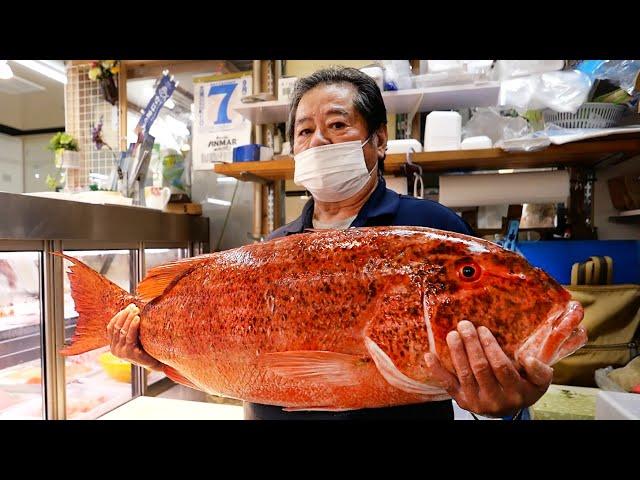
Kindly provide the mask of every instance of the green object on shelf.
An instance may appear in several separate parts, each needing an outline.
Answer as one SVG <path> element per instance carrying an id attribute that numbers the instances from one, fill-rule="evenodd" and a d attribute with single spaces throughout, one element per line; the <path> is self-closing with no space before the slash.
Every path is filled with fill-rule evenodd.
<path id="1" fill-rule="evenodd" d="M 593 99 L 593 102 L 600 103 L 625 104 L 632 98 L 627 92 L 622 89 L 617 89 L 612 92 L 599 96 Z"/>

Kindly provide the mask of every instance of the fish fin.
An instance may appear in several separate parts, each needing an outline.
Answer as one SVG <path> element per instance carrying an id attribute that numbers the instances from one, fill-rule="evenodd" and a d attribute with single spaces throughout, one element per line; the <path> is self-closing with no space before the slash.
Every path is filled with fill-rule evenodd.
<path id="1" fill-rule="evenodd" d="M 142 301 L 149 302 L 163 294 L 173 283 L 181 278 L 202 263 L 204 259 L 200 256 L 181 260 L 155 267 L 149 270 L 147 274 L 137 288 L 137 294 Z"/>
<path id="2" fill-rule="evenodd" d="M 382 376 L 392 386 L 408 393 L 431 396 L 435 395 L 446 394 L 446 391 L 440 388 L 416 381 L 402 373 L 395 365 L 389 356 L 372 340 L 368 337 L 365 337 L 365 344 L 368 351 Z"/>
<path id="3" fill-rule="evenodd" d="M 344 231 L 343 229 L 333 228 L 322 229 L 314 228 L 306 228 L 305 227 L 304 232 L 314 233 L 323 232 L 340 232 Z M 354 227 L 348 227 L 350 228 L 348 229 L 352 228 Z"/>
<path id="4" fill-rule="evenodd" d="M 301 379 L 306 379 L 335 385 L 346 386 L 355 384 L 363 366 L 366 365 L 366 360 L 359 356 L 326 351 L 287 351 L 283 352 L 265 353 L 259 358 L 260 364 L 277 375 Z"/>
<path id="5" fill-rule="evenodd" d="M 73 337 L 70 344 L 65 346 L 59 353 L 64 356 L 76 355 L 108 345 L 109 341 L 106 330 L 107 325 L 114 315 L 131 303 L 135 303 L 135 297 L 77 259 L 54 251 L 53 255 L 64 258 L 72 263 L 70 267 L 68 276 L 70 281 L 71 295 L 75 303 L 75 309 L 79 315 Z"/>
<path id="6" fill-rule="evenodd" d="M 334 412 L 338 412 L 354 410 L 353 408 L 340 408 L 325 406 L 313 406 L 311 407 L 291 407 L 283 408 L 283 411 L 287 412 L 310 411 L 319 411 Z"/>
<path id="7" fill-rule="evenodd" d="M 167 365 L 163 365 L 162 369 L 169 379 L 184 386 L 188 387 L 193 389 L 200 390 L 197 386 L 187 379 L 175 369 Z"/>

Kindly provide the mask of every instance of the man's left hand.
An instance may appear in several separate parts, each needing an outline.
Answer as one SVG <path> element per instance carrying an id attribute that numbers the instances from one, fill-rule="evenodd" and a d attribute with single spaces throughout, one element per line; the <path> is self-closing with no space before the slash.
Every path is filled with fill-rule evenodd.
<path id="1" fill-rule="evenodd" d="M 508 358 L 488 328 L 481 326 L 477 329 L 470 321 L 460 321 L 457 326 L 457 331 L 451 331 L 446 338 L 457 377 L 444 368 L 436 356 L 430 352 L 424 356 L 431 375 L 430 380 L 442 386 L 456 401 L 461 408 L 481 415 L 499 417 L 511 415 L 522 409 L 534 404 L 547 390 L 553 378 L 553 369 L 533 357 L 529 357 L 524 360 L 525 377 L 521 376 L 511 359 Z"/>

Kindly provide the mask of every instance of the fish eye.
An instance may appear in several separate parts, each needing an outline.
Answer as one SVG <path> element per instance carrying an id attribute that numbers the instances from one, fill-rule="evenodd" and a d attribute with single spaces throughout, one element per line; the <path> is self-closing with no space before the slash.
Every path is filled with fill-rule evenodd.
<path id="1" fill-rule="evenodd" d="M 469 281 L 473 281 L 477 280 L 480 276 L 481 271 L 478 265 L 471 263 L 466 263 L 461 265 L 458 271 L 459 275 L 462 280 Z"/>

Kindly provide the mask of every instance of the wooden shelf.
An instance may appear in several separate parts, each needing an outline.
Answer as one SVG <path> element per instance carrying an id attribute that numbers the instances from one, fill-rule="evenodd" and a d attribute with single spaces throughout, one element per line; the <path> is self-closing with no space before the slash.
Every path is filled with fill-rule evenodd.
<path id="1" fill-rule="evenodd" d="M 497 104 L 500 86 L 499 82 L 487 82 L 483 84 L 446 86 L 383 92 L 383 96 L 388 114 L 409 113 L 418 106 L 418 111 L 448 110 L 475 107 L 482 107 L 493 106 Z M 285 123 L 289 112 L 289 101 L 276 100 L 239 105 L 235 110 L 254 124 Z"/>
<path id="2" fill-rule="evenodd" d="M 553 145 L 541 151 L 509 153 L 499 149 L 465 150 L 434 152 L 423 152 L 414 154 L 413 161 L 421 166 L 426 171 L 435 172 L 538 168 L 565 166 L 587 166 L 596 167 L 614 155 L 619 154 L 620 160 L 640 154 L 640 134 L 626 134 L 579 142 L 568 143 L 563 145 Z M 275 160 L 255 162 L 244 162 L 225 164 L 219 164 L 214 167 L 215 172 L 246 181 L 267 181 L 293 179 L 294 163 L 292 157 L 281 157 Z M 407 158 L 402 154 L 387 155 L 385 162 L 385 173 L 398 173 Z"/>
<path id="3" fill-rule="evenodd" d="M 383 92 L 383 96 L 388 113 L 393 114 L 411 112 L 419 101 L 418 112 L 459 109 L 466 108 L 495 106 L 498 101 L 500 82 L 487 82 L 482 84 L 472 85 L 458 85 Z"/>
<path id="4" fill-rule="evenodd" d="M 637 210 L 620 211 L 618 215 L 609 217 L 609 221 L 620 223 L 627 223 L 640 222 L 640 209 L 635 209 Z"/>
<path id="5" fill-rule="evenodd" d="M 266 161 L 244 162 L 240 162 L 214 165 L 214 172 L 246 181 L 255 181 L 257 177 L 267 181 L 293 179 L 294 162 L 292 157 L 283 157 L 278 159 Z"/>

